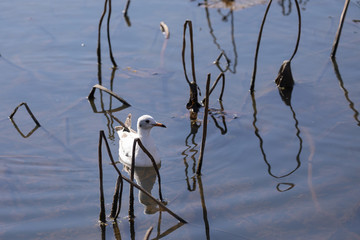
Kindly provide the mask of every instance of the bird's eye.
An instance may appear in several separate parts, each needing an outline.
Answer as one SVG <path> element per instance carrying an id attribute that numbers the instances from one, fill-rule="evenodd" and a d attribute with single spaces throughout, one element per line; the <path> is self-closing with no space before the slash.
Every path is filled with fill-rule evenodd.
<path id="1" fill-rule="evenodd" d="M 148 123 L 151 121 L 147 120 L 144 122 Z"/>

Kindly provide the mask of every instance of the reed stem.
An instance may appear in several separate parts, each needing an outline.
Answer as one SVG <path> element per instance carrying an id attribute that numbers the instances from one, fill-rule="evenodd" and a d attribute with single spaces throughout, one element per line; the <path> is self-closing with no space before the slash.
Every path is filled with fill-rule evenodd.
<path id="1" fill-rule="evenodd" d="M 350 3 L 350 0 L 345 0 L 345 2 L 343 10 L 341 15 L 339 24 L 333 45 L 331 54 L 331 58 L 334 59 L 336 54 L 337 49 L 339 42 L 342 30 L 346 15 L 349 3 Z"/>
<path id="2" fill-rule="evenodd" d="M 259 49 L 262 35 L 262 33 L 266 19 L 267 15 L 271 5 L 272 1 L 273 0 L 270 0 L 267 6 L 262 22 L 259 33 L 255 55 L 254 61 L 254 65 L 252 79 L 251 81 L 250 92 L 254 92 L 255 85 L 255 81 L 257 68 L 257 62 Z"/>
<path id="3" fill-rule="evenodd" d="M 203 160 L 204 151 L 205 147 L 207 131 L 207 124 L 208 114 L 209 96 L 209 88 L 211 76 L 211 74 L 208 74 L 207 78 L 206 87 L 206 93 L 205 104 L 204 108 L 205 108 L 204 112 L 203 125 L 203 131 L 202 142 L 201 146 L 199 159 L 198 162 L 196 174 L 199 175 L 201 175 L 201 171 Z"/>

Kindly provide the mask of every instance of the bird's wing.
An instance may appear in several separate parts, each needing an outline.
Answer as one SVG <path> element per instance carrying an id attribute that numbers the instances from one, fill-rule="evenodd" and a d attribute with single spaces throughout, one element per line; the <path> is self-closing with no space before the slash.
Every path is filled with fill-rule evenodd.
<path id="1" fill-rule="evenodd" d="M 136 131 L 131 128 L 131 117 L 132 117 L 131 113 L 129 113 L 126 119 L 124 124 L 121 126 L 115 126 L 115 130 L 116 130 L 120 138 L 121 132 L 125 131 L 133 133 L 136 133 Z"/>
<path id="2" fill-rule="evenodd" d="M 132 117 L 131 113 L 129 113 L 127 118 L 126 119 L 124 124 L 126 124 L 124 125 L 130 129 L 131 129 L 131 117 Z"/>
<path id="3" fill-rule="evenodd" d="M 120 138 L 119 145 L 119 155 L 122 161 L 123 161 L 126 163 L 131 165 L 132 151 L 133 147 L 134 139 L 138 137 L 136 133 L 129 132 L 123 131 L 119 131 L 118 134 Z"/>

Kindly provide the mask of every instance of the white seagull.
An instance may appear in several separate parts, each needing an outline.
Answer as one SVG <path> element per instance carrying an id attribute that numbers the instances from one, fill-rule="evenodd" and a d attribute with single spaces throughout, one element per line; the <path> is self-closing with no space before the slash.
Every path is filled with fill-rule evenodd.
<path id="1" fill-rule="evenodd" d="M 124 163 L 129 166 L 131 166 L 132 158 L 132 151 L 133 147 L 134 139 L 139 138 L 143 145 L 148 150 L 155 160 L 156 164 L 160 164 L 160 159 L 157 153 L 156 146 L 153 139 L 150 135 L 151 129 L 156 126 L 167 128 L 164 124 L 156 122 L 153 117 L 148 115 L 144 115 L 139 118 L 137 122 L 137 132 L 131 128 L 131 114 L 129 114 L 124 125 L 128 128 L 120 127 L 115 127 L 115 128 L 120 139 L 119 142 L 119 153 L 120 161 Z M 140 167 L 147 167 L 152 166 L 151 160 L 141 148 L 137 145 L 135 151 L 135 166 Z"/>

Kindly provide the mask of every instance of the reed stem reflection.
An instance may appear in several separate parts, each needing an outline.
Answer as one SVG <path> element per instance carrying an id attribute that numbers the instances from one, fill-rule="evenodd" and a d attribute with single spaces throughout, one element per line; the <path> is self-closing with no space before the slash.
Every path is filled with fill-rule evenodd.
<path id="1" fill-rule="evenodd" d="M 203 187 L 202 180 L 200 175 L 197 175 L 198 184 L 199 186 L 199 190 L 201 202 L 203 213 L 203 218 L 205 229 L 206 239 L 209 240 L 210 238 L 210 227 L 207 214 L 207 210 L 205 201 L 205 197 Z"/>
<path id="2" fill-rule="evenodd" d="M 29 107 L 26 102 L 22 102 L 16 107 L 10 115 L 9 118 L 12 123 L 13 124 L 15 128 L 18 132 L 23 138 L 27 138 L 31 136 L 41 125 L 40 124 L 36 118 L 31 111 Z M 19 128 L 16 123 L 14 119 L 13 119 L 16 113 L 21 106 L 24 106 L 27 111 L 27 112 L 32 119 L 35 124 L 35 127 L 31 130 L 25 135 Z"/>
<path id="3" fill-rule="evenodd" d="M 108 12 L 107 25 L 107 38 L 109 49 L 109 53 L 110 59 L 113 65 L 113 68 L 117 68 L 117 65 L 113 56 L 111 44 L 110 35 L 110 23 L 112 8 L 111 0 L 105 0 L 103 13 L 102 14 L 99 21 L 98 30 L 98 44 L 97 48 L 98 64 L 101 64 L 101 28 L 103 20 L 107 11 L 107 4 L 109 8 Z"/>
<path id="4" fill-rule="evenodd" d="M 196 168 L 196 160 L 195 156 L 198 152 L 197 148 L 198 144 L 195 142 L 195 138 L 198 130 L 198 128 L 202 125 L 197 123 L 197 119 L 195 120 L 191 120 L 191 130 L 190 134 L 186 137 L 185 142 L 185 146 L 187 147 L 182 153 L 183 157 L 184 156 L 183 160 L 185 165 L 185 174 L 187 185 L 187 189 L 190 191 L 194 191 L 196 188 L 196 181 L 195 177 L 191 177 L 192 181 L 192 186 L 190 183 L 188 172 L 189 165 L 187 161 L 191 160 L 192 164 L 192 174 L 195 174 Z M 188 141 L 191 136 L 191 146 Z M 186 152 L 189 151 L 189 154 Z"/>
<path id="5" fill-rule="evenodd" d="M 296 115 L 290 103 L 290 109 L 292 113 L 293 118 L 295 122 L 296 136 L 298 138 L 299 142 L 299 149 L 297 153 L 296 158 L 297 166 L 291 171 L 283 175 L 279 176 L 276 175 L 272 173 L 272 167 L 267 158 L 266 154 L 264 150 L 264 142 L 259 132 L 259 130 L 256 124 L 257 120 L 257 109 L 256 104 L 255 93 L 251 93 L 252 102 L 253 110 L 253 126 L 255 130 L 255 132 L 254 132 L 256 136 L 259 140 L 259 145 L 264 161 L 266 164 L 268 168 L 268 174 L 273 177 L 277 179 L 285 178 L 295 172 L 301 165 L 300 156 L 302 149 L 302 143 L 303 143 L 302 139 L 300 135 L 300 130 L 298 126 L 299 123 L 296 117 Z M 292 183 L 282 183 L 288 186 L 290 186 L 289 191 L 292 187 L 293 189 Z M 278 186 L 277 189 L 279 189 Z"/>
<path id="6" fill-rule="evenodd" d="M 220 130 L 221 134 L 224 135 L 227 133 L 227 128 L 225 116 L 227 114 L 224 111 L 224 109 L 223 104 L 221 100 L 219 100 L 220 108 L 221 109 L 215 109 L 213 108 L 209 109 L 209 114 L 211 118 L 212 118 L 214 122 L 216 127 Z M 221 117 L 221 119 L 223 126 L 222 128 L 216 119 L 216 115 L 220 115 Z"/>
<path id="7" fill-rule="evenodd" d="M 331 58 L 335 74 L 339 82 L 340 88 L 343 90 L 345 98 L 348 102 L 349 103 L 349 107 L 354 113 L 353 117 L 357 123 L 358 126 L 360 126 L 359 113 L 355 107 L 355 106 L 354 102 L 350 99 L 348 90 L 345 88 L 343 80 L 339 70 L 339 68 L 337 63 L 336 58 Z"/>
<path id="8" fill-rule="evenodd" d="M 233 9 L 231 3 L 233 3 L 236 1 L 229 1 L 230 6 L 227 9 L 230 11 L 225 15 L 222 13 L 220 8 L 219 7 L 217 11 L 222 17 L 222 21 L 227 22 L 229 17 L 230 17 L 230 35 L 232 46 L 232 50 L 234 54 L 233 66 L 231 67 L 232 62 L 228 57 L 225 51 L 218 42 L 217 38 L 215 35 L 210 18 L 209 6 L 207 0 L 205 0 L 204 3 L 204 7 L 210 34 L 213 39 L 213 41 L 216 46 L 220 52 L 220 54 L 216 60 L 214 62 L 220 71 L 224 73 L 225 72 L 229 70 L 230 72 L 235 74 L 237 65 L 238 57 L 235 39 L 234 34 L 234 18 Z M 222 67 L 220 63 L 221 58 L 225 58 L 226 64 L 225 68 Z"/>

